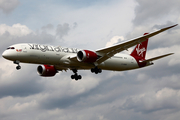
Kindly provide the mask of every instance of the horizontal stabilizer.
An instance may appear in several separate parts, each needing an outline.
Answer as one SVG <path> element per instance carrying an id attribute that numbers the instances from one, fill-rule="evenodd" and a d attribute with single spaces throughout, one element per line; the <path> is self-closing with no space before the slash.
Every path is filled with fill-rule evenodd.
<path id="1" fill-rule="evenodd" d="M 157 60 L 164 57 L 174 54 L 175 53 L 170 53 L 168 54 L 167 54 L 156 57 L 142 61 L 143 63 L 146 62 L 144 63 L 155 61 L 153 60 Z"/>

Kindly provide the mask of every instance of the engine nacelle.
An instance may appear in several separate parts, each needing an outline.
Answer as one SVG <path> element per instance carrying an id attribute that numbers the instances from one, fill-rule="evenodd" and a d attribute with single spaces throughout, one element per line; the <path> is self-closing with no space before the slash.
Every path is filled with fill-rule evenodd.
<path id="1" fill-rule="evenodd" d="M 78 52 L 77 55 L 77 60 L 81 62 L 85 62 L 92 63 L 96 61 L 98 57 L 96 53 L 92 51 L 86 50 L 82 50 Z"/>
<path id="2" fill-rule="evenodd" d="M 40 76 L 49 77 L 54 76 L 57 72 L 57 71 L 54 66 L 50 65 L 40 65 L 37 67 L 37 71 Z"/>

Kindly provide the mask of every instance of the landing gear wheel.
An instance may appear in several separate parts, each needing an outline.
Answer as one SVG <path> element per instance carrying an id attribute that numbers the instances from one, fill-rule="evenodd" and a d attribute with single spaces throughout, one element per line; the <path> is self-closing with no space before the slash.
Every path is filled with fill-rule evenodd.
<path id="1" fill-rule="evenodd" d="M 16 68 L 17 70 L 21 69 L 21 66 L 17 66 Z"/>
<path id="2" fill-rule="evenodd" d="M 97 72 L 102 73 L 102 69 L 98 69 L 100 70 Z"/>
<path id="3" fill-rule="evenodd" d="M 97 74 L 102 72 L 101 68 L 100 70 L 96 65 L 96 67 L 91 69 L 91 72 Z"/>
<path id="4" fill-rule="evenodd" d="M 75 75 L 71 75 L 71 79 L 75 79 Z"/>
<path id="5" fill-rule="evenodd" d="M 75 77 L 76 82 L 78 79 L 78 77 Z"/>
<path id="6" fill-rule="evenodd" d="M 72 69 L 72 70 L 74 73 L 74 75 L 71 75 L 71 79 L 75 79 L 76 81 L 83 78 L 82 77 L 82 76 L 77 74 L 77 69 Z"/>
<path id="7" fill-rule="evenodd" d="M 17 64 L 18 66 L 16 68 L 17 70 L 21 69 L 21 66 L 18 64 L 21 62 L 17 60 L 13 62 L 15 63 L 13 64 Z"/>
<path id="8" fill-rule="evenodd" d="M 82 79 L 82 76 L 80 75 L 74 74 L 76 75 L 71 75 L 71 79 L 75 79 L 76 81 Z"/>
<path id="9" fill-rule="evenodd" d="M 82 76 L 80 75 L 78 75 L 78 79 L 82 79 Z"/>
<path id="10" fill-rule="evenodd" d="M 96 71 L 95 70 L 93 67 L 91 70 L 92 73 Z"/>

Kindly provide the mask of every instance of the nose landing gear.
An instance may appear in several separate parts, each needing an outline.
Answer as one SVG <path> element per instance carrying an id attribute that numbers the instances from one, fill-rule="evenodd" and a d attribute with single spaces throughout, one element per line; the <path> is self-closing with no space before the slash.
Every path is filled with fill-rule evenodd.
<path id="1" fill-rule="evenodd" d="M 17 70 L 21 69 L 21 66 L 18 64 L 21 62 L 17 60 L 13 62 L 15 63 L 13 64 L 17 64 L 18 66 L 16 68 Z"/>

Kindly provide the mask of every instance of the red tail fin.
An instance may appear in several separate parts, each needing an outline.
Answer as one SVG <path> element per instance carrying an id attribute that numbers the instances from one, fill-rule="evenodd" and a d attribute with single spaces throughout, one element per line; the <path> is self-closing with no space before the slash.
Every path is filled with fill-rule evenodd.
<path id="1" fill-rule="evenodd" d="M 134 58 L 139 58 L 139 60 L 145 60 L 146 52 L 147 51 L 148 39 L 147 40 L 139 44 L 137 44 L 137 45 L 133 51 L 132 50 L 131 56 L 136 57 Z M 144 35 L 148 34 L 149 33 L 144 33 Z"/>

